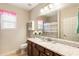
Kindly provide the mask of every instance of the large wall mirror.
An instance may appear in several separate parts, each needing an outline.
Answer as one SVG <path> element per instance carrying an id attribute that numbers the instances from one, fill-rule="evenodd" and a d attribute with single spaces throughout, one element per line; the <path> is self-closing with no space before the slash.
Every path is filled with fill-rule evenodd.
<path id="1" fill-rule="evenodd" d="M 54 7 L 56 5 L 56 7 L 56 9 L 52 7 L 52 4 L 47 5 L 44 9 L 40 9 L 40 13 L 41 13 L 36 19 L 34 22 L 35 26 L 34 24 L 35 29 L 31 31 L 38 31 L 39 32 L 40 31 L 42 35 L 39 36 L 51 37 L 54 38 L 58 38 L 64 40 L 70 41 L 79 42 L 79 34 L 78 30 L 79 26 L 79 13 L 78 15 L 79 11 L 79 4 L 75 4 L 73 3 L 71 4 L 58 4 L 60 5 L 57 4 L 57 5 L 56 4 L 55 3 Z M 49 5 L 49 8 L 50 6 L 49 10 L 47 9 Z M 58 5 L 58 6 L 58 9 L 57 6 Z"/>
<path id="2" fill-rule="evenodd" d="M 43 24 L 43 36 L 55 38 L 57 38 L 70 41 L 79 42 L 79 31 L 78 33 L 79 29 L 79 4 L 75 4 L 74 3 L 70 4 L 63 4 L 62 3 L 63 7 L 57 10 L 52 11 L 48 13 L 41 15 L 44 17 Z"/>
<path id="3" fill-rule="evenodd" d="M 58 24 L 57 15 L 57 11 L 44 15 L 45 19 L 44 19 L 43 32 L 43 36 L 49 37 L 58 38 Z"/>

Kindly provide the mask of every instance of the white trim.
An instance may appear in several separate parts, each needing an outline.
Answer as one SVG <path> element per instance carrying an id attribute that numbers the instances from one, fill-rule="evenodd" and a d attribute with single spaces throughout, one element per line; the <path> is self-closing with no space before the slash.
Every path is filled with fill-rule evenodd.
<path id="1" fill-rule="evenodd" d="M 6 53 L 2 53 L 0 56 L 8 56 L 12 54 L 17 53 L 15 52 L 19 49 L 15 49 L 17 50 L 13 50 Z"/>

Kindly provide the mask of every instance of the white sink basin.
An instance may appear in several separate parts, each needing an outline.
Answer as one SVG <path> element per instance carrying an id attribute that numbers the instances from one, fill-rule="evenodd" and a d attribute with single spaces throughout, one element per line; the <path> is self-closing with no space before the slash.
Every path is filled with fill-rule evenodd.
<path id="1" fill-rule="evenodd" d="M 47 38 L 42 39 L 40 38 L 36 38 L 38 41 L 43 42 L 53 43 L 53 44 L 57 43 L 57 42 L 51 39 Z"/>

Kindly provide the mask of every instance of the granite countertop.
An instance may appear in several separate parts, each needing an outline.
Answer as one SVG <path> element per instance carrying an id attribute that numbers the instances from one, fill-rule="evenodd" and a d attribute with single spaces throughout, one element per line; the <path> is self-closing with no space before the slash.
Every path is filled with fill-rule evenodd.
<path id="1" fill-rule="evenodd" d="M 43 47 L 55 52 L 62 55 L 67 56 L 79 56 L 79 48 L 74 47 L 70 46 L 60 43 L 47 42 L 37 38 L 36 39 L 34 38 L 28 38 L 28 40 L 37 44 Z"/>

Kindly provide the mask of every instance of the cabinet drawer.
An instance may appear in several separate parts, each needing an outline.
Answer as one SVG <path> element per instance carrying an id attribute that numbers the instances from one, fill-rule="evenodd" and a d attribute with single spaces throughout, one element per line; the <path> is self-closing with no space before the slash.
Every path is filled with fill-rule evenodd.
<path id="1" fill-rule="evenodd" d="M 53 52 L 47 49 L 45 49 L 45 54 L 48 56 L 53 56 L 55 54 Z"/>
<path id="2" fill-rule="evenodd" d="M 36 45 L 36 49 L 42 52 L 44 52 L 44 48 L 39 45 Z"/>

